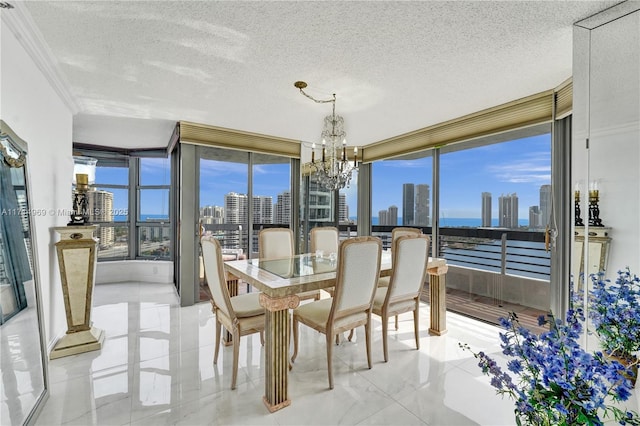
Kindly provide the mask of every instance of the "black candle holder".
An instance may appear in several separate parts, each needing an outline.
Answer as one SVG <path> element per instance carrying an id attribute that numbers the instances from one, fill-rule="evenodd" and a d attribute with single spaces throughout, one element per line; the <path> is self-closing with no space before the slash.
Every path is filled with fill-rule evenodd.
<path id="1" fill-rule="evenodd" d="M 599 203 L 599 190 L 589 190 L 589 226 L 600 227 L 604 226 L 599 216 L 600 212 L 598 203 Z"/>
<path id="2" fill-rule="evenodd" d="M 70 220 L 66 226 L 80 226 L 89 224 L 88 201 L 87 191 L 89 190 L 87 175 L 77 174 L 76 177 L 77 182 L 76 187 L 73 193 L 73 209 L 70 215 Z"/>
<path id="3" fill-rule="evenodd" d="M 584 226 L 584 223 L 582 217 L 581 219 L 580 198 L 580 191 L 575 191 L 574 195 L 575 215 L 575 226 Z"/>

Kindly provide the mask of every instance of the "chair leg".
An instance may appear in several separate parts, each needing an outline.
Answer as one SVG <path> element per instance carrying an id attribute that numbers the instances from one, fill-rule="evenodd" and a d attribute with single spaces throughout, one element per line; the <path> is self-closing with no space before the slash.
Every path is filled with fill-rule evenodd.
<path id="1" fill-rule="evenodd" d="M 333 347 L 332 343 L 333 337 L 330 332 L 326 336 L 326 340 L 327 362 L 328 376 L 329 384 L 329 388 L 332 389 L 334 388 L 333 382 L 332 365 L 332 357 Z"/>
<path id="2" fill-rule="evenodd" d="M 348 337 L 348 341 L 352 341 L 352 338 L 354 334 L 355 329 L 351 329 Z"/>
<path id="3" fill-rule="evenodd" d="M 339 345 L 340 339 L 340 334 L 338 334 L 340 333 L 336 334 L 335 340 L 335 344 L 338 345 Z"/>
<path id="4" fill-rule="evenodd" d="M 366 348 L 367 356 L 368 368 L 370 369 L 372 368 L 371 347 L 371 318 L 369 314 L 369 317 L 367 321 L 367 323 L 365 323 L 365 332 Z"/>
<path id="5" fill-rule="evenodd" d="M 383 347 L 383 351 L 384 361 L 388 363 L 388 316 L 383 314 L 382 318 L 382 322 L 383 326 L 382 329 Z"/>
<path id="6" fill-rule="evenodd" d="M 395 319 L 395 330 L 397 331 L 399 328 L 398 314 L 397 316 L 396 314 Z"/>
<path id="7" fill-rule="evenodd" d="M 413 310 L 414 327 L 414 331 L 416 343 L 416 349 L 418 350 L 420 349 L 419 330 L 419 311 L 417 305 L 414 311 Z"/>
<path id="8" fill-rule="evenodd" d="M 299 323 L 298 319 L 294 314 L 293 316 L 292 326 L 293 330 L 293 334 L 294 350 L 291 359 L 292 364 L 294 362 L 296 358 L 298 353 L 299 331 Z"/>
<path id="9" fill-rule="evenodd" d="M 232 390 L 236 389 L 236 386 L 238 370 L 239 349 L 240 343 L 240 333 L 238 328 L 234 326 L 233 335 L 233 364 L 232 379 L 231 388 Z"/>
<path id="10" fill-rule="evenodd" d="M 220 339 L 222 330 L 221 329 L 221 324 L 216 315 L 215 324 L 216 340 L 214 352 L 214 359 L 213 363 L 216 364 L 217 362 L 219 352 L 220 344 Z"/>
<path id="11" fill-rule="evenodd" d="M 259 334 L 260 336 L 260 340 L 261 346 L 264 346 L 265 342 L 264 341 L 264 330 L 262 330 L 262 332 L 261 330 Z"/>

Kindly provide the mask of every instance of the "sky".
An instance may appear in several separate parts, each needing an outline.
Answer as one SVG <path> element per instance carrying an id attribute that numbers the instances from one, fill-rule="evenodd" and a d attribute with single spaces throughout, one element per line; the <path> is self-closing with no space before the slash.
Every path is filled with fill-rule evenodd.
<path id="1" fill-rule="evenodd" d="M 481 192 L 492 192 L 493 217 L 498 217 L 498 199 L 501 194 L 517 193 L 519 200 L 519 218 L 528 218 L 529 206 L 539 205 L 539 194 L 540 186 L 551 182 L 551 156 L 550 135 L 543 135 L 470 149 L 441 154 L 440 159 L 440 216 L 448 218 L 481 218 Z M 402 183 L 429 184 L 432 189 L 432 161 L 431 156 L 416 160 L 390 160 L 373 163 L 372 215 L 377 216 L 379 210 L 384 210 L 393 205 L 397 206 L 401 216 L 402 204 Z"/>
<path id="2" fill-rule="evenodd" d="M 549 134 L 442 154 L 440 158 L 441 182 L 440 216 L 446 218 L 479 218 L 481 214 L 481 192 L 492 192 L 493 217 L 497 217 L 499 195 L 515 193 L 519 196 L 519 219 L 528 218 L 529 206 L 539 205 L 539 190 L 541 185 L 550 184 L 551 174 L 551 150 Z M 377 216 L 379 211 L 395 204 L 402 212 L 402 187 L 403 183 L 428 184 L 432 187 L 432 161 L 431 156 L 413 160 L 390 160 L 373 163 L 372 204 L 372 215 Z M 224 206 L 224 195 L 230 192 L 246 193 L 248 179 L 247 164 L 201 159 L 200 164 L 200 206 L 211 205 Z M 278 195 L 289 188 L 289 163 L 255 165 L 253 169 L 254 195 L 272 196 L 275 204 Z M 141 165 L 141 185 L 166 185 L 170 184 L 169 159 L 144 158 Z M 165 214 L 168 210 L 168 191 L 159 189 L 143 189 L 141 194 L 142 208 L 141 216 L 148 214 Z M 96 182 L 126 184 L 126 175 L 117 170 L 97 167 Z M 350 216 L 355 216 L 357 211 L 357 173 L 349 188 L 345 189 Z M 126 208 L 126 191 L 115 191 L 114 209 Z"/>

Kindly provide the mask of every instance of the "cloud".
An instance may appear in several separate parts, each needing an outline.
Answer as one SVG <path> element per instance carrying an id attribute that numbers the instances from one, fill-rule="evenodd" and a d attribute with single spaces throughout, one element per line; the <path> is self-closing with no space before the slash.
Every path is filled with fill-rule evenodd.
<path id="1" fill-rule="evenodd" d="M 508 163 L 489 165 L 486 172 L 493 174 L 498 181 L 513 183 L 548 183 L 551 179 L 551 167 L 549 160 L 548 153 L 540 152 L 534 152 L 527 155 L 523 159 Z"/>

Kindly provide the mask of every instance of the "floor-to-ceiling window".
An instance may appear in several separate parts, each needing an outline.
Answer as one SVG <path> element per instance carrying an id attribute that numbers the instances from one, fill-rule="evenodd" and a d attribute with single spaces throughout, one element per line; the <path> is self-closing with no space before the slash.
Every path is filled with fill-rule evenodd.
<path id="1" fill-rule="evenodd" d="M 211 147 L 199 147 L 199 221 L 201 234 L 213 236 L 221 243 L 225 260 L 255 257 L 259 249 L 257 237 L 260 230 L 266 227 L 289 227 L 291 222 L 292 200 L 290 187 L 291 179 L 290 159 L 285 157 Z M 200 258 L 199 267 L 199 277 L 201 284 L 200 300 L 208 300 L 204 267 Z"/>
<path id="2" fill-rule="evenodd" d="M 545 249 L 545 230 L 550 223 L 552 211 L 550 125 L 545 125 L 521 131 L 459 143 L 372 163 L 371 201 L 372 235 L 381 237 L 385 248 L 390 248 L 392 228 L 401 226 L 415 227 L 432 236 L 432 252 L 446 259 L 449 266 L 447 277 L 448 308 L 485 320 L 495 322 L 510 310 L 529 315 L 523 321 L 534 327 L 537 314 L 548 311 L 550 304 L 550 252 Z"/>
<path id="3" fill-rule="evenodd" d="M 550 253 L 545 249 L 544 232 L 550 224 L 552 211 L 551 172 L 551 135 L 547 132 L 530 136 L 502 135 L 498 141 L 494 138 L 449 145 L 440 150 L 439 165 L 439 256 L 446 258 L 450 268 L 446 279 L 449 292 L 448 308 L 485 320 L 494 322 L 509 311 L 520 312 L 523 322 L 535 327 L 537 315 L 548 311 L 550 300 Z"/>

